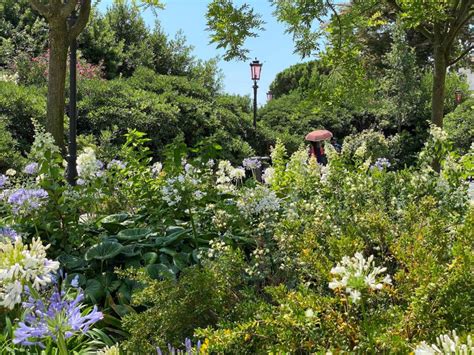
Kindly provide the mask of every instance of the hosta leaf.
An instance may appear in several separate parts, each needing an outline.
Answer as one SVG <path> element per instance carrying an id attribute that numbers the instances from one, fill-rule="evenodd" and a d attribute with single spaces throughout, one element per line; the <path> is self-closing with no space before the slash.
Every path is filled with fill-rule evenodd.
<path id="1" fill-rule="evenodd" d="M 189 234 L 190 230 L 184 229 L 185 230 L 181 229 L 183 230 L 179 230 L 167 236 L 164 240 L 162 244 L 163 247 L 166 247 L 178 242 L 179 241 L 188 237 L 189 237 Z"/>
<path id="2" fill-rule="evenodd" d="M 143 255 L 143 258 L 145 265 L 154 264 L 158 258 L 158 254 L 154 252 L 148 252 Z"/>
<path id="3" fill-rule="evenodd" d="M 84 267 L 87 265 L 86 261 L 82 258 L 70 255 L 62 255 L 58 258 L 62 266 L 69 270 L 79 269 Z"/>
<path id="4" fill-rule="evenodd" d="M 154 279 L 171 278 L 171 279 L 175 278 L 175 274 L 172 269 L 168 268 L 166 265 L 162 264 L 151 264 L 153 265 L 149 265 L 145 268 L 149 276 Z"/>
<path id="5" fill-rule="evenodd" d="M 126 224 L 127 220 L 130 216 L 128 214 L 124 213 L 119 213 L 121 214 L 115 214 L 104 217 L 100 222 L 103 228 L 104 228 L 108 231 L 115 234 L 116 233 L 121 229 L 123 229 Z"/>
<path id="6" fill-rule="evenodd" d="M 127 229 L 120 231 L 117 235 L 117 239 L 121 241 L 136 241 L 144 238 L 151 233 L 151 229 L 139 228 L 133 228 L 131 229 Z"/>
<path id="7" fill-rule="evenodd" d="M 186 253 L 177 253 L 173 258 L 173 264 L 181 271 L 183 270 L 189 265 L 190 255 Z"/>
<path id="8" fill-rule="evenodd" d="M 160 252 L 168 255 L 172 256 L 172 257 L 178 253 L 173 249 L 167 248 L 159 248 Z"/>
<path id="9" fill-rule="evenodd" d="M 126 256 L 130 257 L 134 256 L 139 255 L 141 251 L 139 246 L 135 245 L 128 245 L 123 247 L 120 253 Z"/>
<path id="10" fill-rule="evenodd" d="M 104 260 L 110 259 L 116 256 L 121 252 L 123 247 L 120 243 L 110 241 L 106 241 L 93 246 L 87 251 L 85 255 L 85 259 L 89 261 L 94 259 L 103 261 Z"/>
<path id="11" fill-rule="evenodd" d="M 105 295 L 105 290 L 102 284 L 102 283 L 95 279 L 89 279 L 86 284 L 85 293 L 94 303 L 98 303 Z"/>

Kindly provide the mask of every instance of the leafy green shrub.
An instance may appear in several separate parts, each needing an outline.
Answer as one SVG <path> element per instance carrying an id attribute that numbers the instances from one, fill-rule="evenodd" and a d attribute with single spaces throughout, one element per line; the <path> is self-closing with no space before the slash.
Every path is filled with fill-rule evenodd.
<path id="1" fill-rule="evenodd" d="M 150 144 L 155 156 L 162 156 L 165 146 L 173 141 L 178 136 L 182 135 L 186 144 L 192 148 L 206 141 L 221 145 L 222 158 L 239 161 L 255 152 L 244 139 L 251 136 L 251 126 L 248 100 L 231 96 L 212 96 L 208 88 L 198 81 L 184 77 L 160 75 L 147 68 L 138 68 L 130 79 L 117 79 L 109 81 L 95 80 L 84 80 L 80 82 L 78 109 L 79 113 L 78 128 L 81 134 L 92 134 L 98 138 L 101 131 L 109 129 L 113 126 L 117 126 L 115 144 L 122 144 L 121 137 L 128 129 L 138 129 L 145 132 L 151 139 Z M 214 99 L 215 104 L 209 103 Z"/>
<path id="2" fill-rule="evenodd" d="M 11 134 L 7 129 L 8 123 L 7 118 L 0 116 L 0 171 L 5 171 L 10 168 L 13 168 L 17 170 L 23 165 L 23 161 L 24 159 L 21 155 L 18 149 L 18 144 L 16 140 L 14 140 Z"/>
<path id="3" fill-rule="evenodd" d="M 466 154 L 468 152 L 471 145 L 474 140 L 474 98 L 469 98 L 463 102 L 452 112 L 445 116 L 444 121 L 444 126 L 454 147 L 462 154 Z"/>
<path id="4" fill-rule="evenodd" d="M 20 151 L 28 151 L 34 139 L 34 128 L 32 120 L 40 122 L 44 122 L 44 118 L 46 114 L 46 106 L 45 93 L 44 89 L 32 87 L 27 87 L 19 86 L 11 82 L 2 82 L 0 86 L 0 115 L 7 118 L 7 129 L 11 132 L 12 136 L 18 143 Z"/>
<path id="5" fill-rule="evenodd" d="M 78 126 L 79 133 L 87 134 L 91 133 L 99 137 L 100 132 L 116 125 L 119 129 L 119 137 L 129 129 L 139 129 L 148 133 L 152 140 L 153 148 L 161 149 L 179 133 L 177 114 L 177 108 L 167 103 L 164 98 L 154 93 L 134 88 L 128 84 L 126 80 L 118 79 L 113 81 L 91 80 L 82 81 L 79 90 L 78 113 L 79 111 Z"/>
<path id="6" fill-rule="evenodd" d="M 379 158 L 384 158 L 391 159 L 390 148 L 390 144 L 389 142 L 382 133 L 371 130 L 367 130 L 359 133 L 348 136 L 344 140 L 342 151 L 342 156 L 345 161 L 352 163 L 358 162 L 359 164 L 364 162 L 369 159 L 374 162 Z"/>
<path id="7" fill-rule="evenodd" d="M 152 280 L 143 273 L 132 271 L 126 274 L 145 285 L 143 289 L 133 295 L 133 305 L 147 307 L 146 311 L 126 316 L 124 320 L 124 327 L 131 335 L 125 343 L 126 349 L 130 351 L 147 352 L 153 352 L 157 346 L 166 348 L 168 343 L 178 346 L 187 337 L 192 337 L 195 328 L 215 324 L 230 315 L 239 299 L 240 292 L 235 287 L 241 283 L 242 275 L 243 259 L 241 253 L 228 251 L 223 253 L 217 262 L 208 263 L 205 267 L 195 266 L 185 270 L 178 281 L 170 280 L 157 281 Z"/>

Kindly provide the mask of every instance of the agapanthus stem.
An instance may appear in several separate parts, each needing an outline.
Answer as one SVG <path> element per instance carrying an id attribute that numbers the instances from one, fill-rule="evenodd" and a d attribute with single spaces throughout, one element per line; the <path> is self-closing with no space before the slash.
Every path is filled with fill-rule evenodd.
<path id="1" fill-rule="evenodd" d="M 59 354 L 62 355 L 66 355 L 68 354 L 68 350 L 67 347 L 66 342 L 62 333 L 58 333 L 58 342 Z"/>
<path id="2" fill-rule="evenodd" d="M 193 215 L 191 211 L 191 209 L 189 206 L 188 210 L 192 227 L 193 232 L 193 236 L 197 244 L 196 238 L 197 240 L 197 232 L 196 227 L 194 221 Z"/>

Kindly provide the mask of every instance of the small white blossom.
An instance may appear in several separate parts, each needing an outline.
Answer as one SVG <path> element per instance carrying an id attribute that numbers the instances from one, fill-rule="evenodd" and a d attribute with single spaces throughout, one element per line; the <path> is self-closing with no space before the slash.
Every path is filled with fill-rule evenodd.
<path id="1" fill-rule="evenodd" d="M 151 169 L 152 175 L 156 177 L 157 176 L 161 173 L 163 167 L 161 162 L 156 162 L 152 165 Z"/>
<path id="2" fill-rule="evenodd" d="M 11 168 L 9 169 L 7 169 L 5 173 L 8 176 L 15 176 L 16 174 L 16 170 Z"/>
<path id="3" fill-rule="evenodd" d="M 469 355 L 474 354 L 474 348 L 472 340 L 470 335 L 468 335 L 466 344 L 461 343 L 461 342 L 455 331 L 452 331 L 451 333 L 440 335 L 436 338 L 436 344 L 428 344 L 425 342 L 420 343 L 415 350 L 415 355 L 427 355 L 444 354 Z"/>

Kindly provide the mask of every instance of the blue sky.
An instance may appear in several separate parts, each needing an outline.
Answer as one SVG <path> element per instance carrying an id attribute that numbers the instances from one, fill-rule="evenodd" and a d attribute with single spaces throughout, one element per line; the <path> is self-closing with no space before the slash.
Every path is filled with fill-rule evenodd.
<path id="1" fill-rule="evenodd" d="M 294 46 L 290 35 L 284 33 L 285 27 L 272 16 L 272 8 L 268 0 L 246 0 L 262 17 L 265 22 L 265 31 L 260 32 L 260 37 L 249 39 L 246 43 L 246 48 L 250 50 L 250 58 L 256 57 L 263 63 L 261 79 L 259 83 L 258 100 L 259 105 L 266 103 L 266 94 L 270 84 L 275 77 L 277 73 L 291 65 L 302 61 L 298 55 L 293 54 Z M 158 16 L 163 28 L 172 37 L 177 31 L 182 30 L 187 39 L 188 44 L 194 47 L 194 55 L 201 59 L 209 59 L 223 54 L 223 51 L 216 49 L 215 45 L 209 44 L 209 33 L 205 31 L 206 23 L 205 14 L 209 0 L 164 0 L 165 6 L 164 10 L 159 11 Z M 221 60 L 218 64 L 224 75 L 224 92 L 251 96 L 253 83 L 250 79 L 250 62 L 235 61 L 227 62 Z M 144 11 L 143 16 L 148 26 L 153 27 L 155 18 L 151 11 Z M 110 6 L 113 0 L 102 0 L 99 4 L 99 8 L 103 10 Z M 237 0 L 236 5 L 245 1 Z"/>

